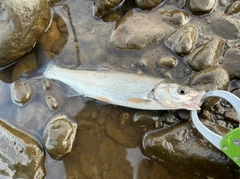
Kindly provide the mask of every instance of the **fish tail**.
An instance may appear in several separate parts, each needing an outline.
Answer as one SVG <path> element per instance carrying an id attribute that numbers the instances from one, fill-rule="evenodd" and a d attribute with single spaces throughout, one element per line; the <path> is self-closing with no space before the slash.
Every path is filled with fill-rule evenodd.
<path id="1" fill-rule="evenodd" d="M 23 76 L 19 79 L 25 80 L 34 79 L 40 79 L 44 77 L 46 72 L 52 68 L 55 64 L 54 60 L 51 59 L 47 53 L 40 44 L 39 46 L 38 44 L 38 61 L 41 62 L 37 65 L 41 67 L 39 69 L 30 71 L 22 75 Z"/>

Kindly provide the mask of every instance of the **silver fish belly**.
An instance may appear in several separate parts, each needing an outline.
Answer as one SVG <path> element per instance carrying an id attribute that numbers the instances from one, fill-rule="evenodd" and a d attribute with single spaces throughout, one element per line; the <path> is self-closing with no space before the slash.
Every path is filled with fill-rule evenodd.
<path id="1" fill-rule="evenodd" d="M 102 71 L 80 70 L 76 70 L 63 68 L 53 65 L 44 72 L 44 76 L 49 79 L 57 80 L 69 86 L 76 91 L 80 95 L 91 98 L 108 103 L 131 108 L 150 110 L 167 110 L 167 108 L 164 104 L 164 101 L 158 101 L 154 99 L 154 96 L 152 96 L 152 92 L 158 84 L 166 80 L 161 78 L 157 78 L 149 76 L 134 74 L 130 73 L 118 72 L 110 70 Z M 175 109 L 173 105 L 168 109 Z M 184 105 L 183 107 L 176 107 L 176 109 L 180 108 L 184 109 Z"/>

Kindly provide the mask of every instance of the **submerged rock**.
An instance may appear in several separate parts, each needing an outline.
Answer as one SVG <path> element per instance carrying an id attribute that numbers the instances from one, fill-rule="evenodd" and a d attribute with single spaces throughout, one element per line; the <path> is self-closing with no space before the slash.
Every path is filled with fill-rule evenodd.
<path id="1" fill-rule="evenodd" d="M 229 74 L 231 79 L 235 78 L 233 77 L 239 78 L 240 76 L 240 49 L 236 48 L 231 48 L 227 50 L 225 54 L 223 59 L 223 63 L 222 66 L 227 70 Z"/>
<path id="2" fill-rule="evenodd" d="M 188 6 L 190 11 L 192 12 L 192 14 L 196 15 L 200 15 L 208 13 L 212 11 L 216 3 L 216 0 L 189 0 Z"/>
<path id="3" fill-rule="evenodd" d="M 166 48 L 167 46 L 170 50 L 179 55 L 184 55 L 189 53 L 193 48 L 197 38 L 197 29 L 192 25 L 187 25 L 175 31 L 166 38 L 164 44 L 165 42 Z"/>
<path id="4" fill-rule="evenodd" d="M 144 111 L 140 111 L 136 113 L 135 114 L 133 118 L 134 124 L 140 127 L 146 127 L 150 126 L 150 127 L 155 125 L 158 120 L 159 122 L 160 117 L 159 116 L 159 112 Z"/>
<path id="5" fill-rule="evenodd" d="M 45 157 L 44 152 L 40 145 L 37 141 L 26 134 L 20 131 L 5 123 L 4 121 L 0 120 L 0 137 L 1 135 L 0 141 L 1 145 L 0 156 L 0 167 L 1 165 L 0 174 L 0 178 L 29 178 L 40 179 L 44 178 L 46 174 L 45 167 Z"/>
<path id="6" fill-rule="evenodd" d="M 225 15 L 215 15 L 211 20 L 211 24 L 215 32 L 220 36 L 225 39 L 234 40 L 240 37 L 240 25 L 239 27 L 240 21 L 236 19 L 234 19 L 234 20 L 230 18 Z"/>
<path id="7" fill-rule="evenodd" d="M 12 62 L 19 58 L 29 51 L 48 26 L 50 21 L 51 15 L 49 6 L 47 0 L 31 0 L 27 1 L 23 0 L 8 0 L 6 1 L 1 1 L 0 6 L 0 46 L 1 50 L 0 55 L 0 66 L 3 66 Z"/>
<path id="8" fill-rule="evenodd" d="M 158 64 L 156 65 L 160 67 L 161 65 L 166 67 L 171 68 L 175 67 L 177 64 L 177 59 L 175 57 L 169 56 L 165 56 L 167 57 L 163 57 L 158 60 L 157 61 L 156 63 Z"/>
<path id="9" fill-rule="evenodd" d="M 135 0 L 135 3 L 138 8 L 146 10 L 147 9 L 149 10 L 154 8 L 164 2 L 164 0 Z"/>
<path id="10" fill-rule="evenodd" d="M 228 177 L 233 171 L 237 171 L 236 165 L 223 153 L 212 145 L 206 140 L 203 137 L 193 126 L 191 122 L 186 123 L 178 124 L 172 127 L 166 129 L 162 129 L 146 133 L 143 139 L 143 143 L 144 153 L 153 160 L 162 161 L 166 166 L 169 162 L 171 166 L 174 165 L 183 167 L 194 173 L 197 172 L 200 176 L 202 175 L 211 177 L 216 178 L 222 176 Z M 211 171 L 221 170 L 221 173 Z"/>
<path id="11" fill-rule="evenodd" d="M 32 89 L 29 83 L 21 81 L 17 81 L 13 83 L 12 88 L 12 98 L 15 103 L 21 106 L 26 104 L 31 98 L 32 94 Z"/>
<path id="12" fill-rule="evenodd" d="M 212 90 L 227 90 L 230 81 L 228 73 L 224 68 L 220 67 L 213 67 L 211 68 L 210 68 L 202 70 L 201 71 L 196 73 L 191 77 L 189 82 L 190 86 L 194 87 L 199 90 L 211 91 Z"/>
<path id="13" fill-rule="evenodd" d="M 68 153 L 71 152 L 76 133 L 77 127 L 77 123 L 65 115 L 55 115 L 50 121 L 47 125 L 44 131 L 44 145 L 46 150 L 51 157 L 55 159 L 59 159 Z"/>
<path id="14" fill-rule="evenodd" d="M 162 17 L 159 13 L 158 11 L 152 11 L 147 13 L 143 11 L 140 11 L 136 9 L 134 9 L 129 11 L 118 21 L 110 39 L 111 40 L 111 44 L 116 47 L 122 49 L 139 49 L 149 44 L 152 44 L 157 42 L 165 37 L 165 35 L 174 30 L 174 27 L 161 19 Z"/>
<path id="15" fill-rule="evenodd" d="M 203 69 L 212 67 L 216 67 L 218 63 L 218 60 L 223 50 L 224 40 L 220 38 L 215 38 L 193 50 L 192 53 L 184 57 L 184 58 L 187 63 L 191 68 L 191 69 L 195 71 L 199 71 Z"/>
<path id="16" fill-rule="evenodd" d="M 58 108 L 58 102 L 56 98 L 50 95 L 46 95 L 46 101 L 50 109 L 55 110 L 59 109 Z"/>

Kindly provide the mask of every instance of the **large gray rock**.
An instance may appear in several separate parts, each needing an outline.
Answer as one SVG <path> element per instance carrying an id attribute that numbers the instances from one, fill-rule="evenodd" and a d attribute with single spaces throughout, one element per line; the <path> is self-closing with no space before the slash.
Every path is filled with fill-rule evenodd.
<path id="1" fill-rule="evenodd" d="M 191 69 L 195 71 L 199 71 L 206 68 L 215 67 L 217 66 L 219 58 L 222 53 L 224 44 L 225 43 L 223 39 L 219 38 L 215 38 L 211 40 L 195 49 L 188 55 L 184 57 L 184 58 L 187 63 L 191 68 Z"/>
<path id="2" fill-rule="evenodd" d="M 136 10 L 138 9 L 134 9 L 129 11 L 117 22 L 117 23 L 115 28 L 111 36 L 111 44 L 116 47 L 122 49 L 139 49 L 149 44 L 152 44 L 157 42 L 162 39 L 170 32 L 174 30 L 174 27 L 162 19 L 164 15 L 160 16 L 162 14 L 157 11 L 146 13 L 142 11 Z"/>
<path id="3" fill-rule="evenodd" d="M 0 55 L 0 66 L 3 66 L 12 62 L 19 58 L 29 51 L 33 46 L 38 39 L 42 34 L 49 24 L 51 16 L 49 6 L 47 0 L 3 0 L 0 4 L 0 50 L 1 48 Z"/>
<path id="4" fill-rule="evenodd" d="M 169 128 L 165 129 L 156 130 L 148 133 L 144 136 L 143 140 L 143 144 L 144 152 L 149 158 L 163 162 L 165 166 L 170 163 L 170 166 L 174 166 L 174 165 L 182 167 L 192 173 L 197 172 L 200 179 L 204 176 L 209 176 L 209 178 L 220 178 L 218 177 L 228 178 L 232 176 L 232 172 L 237 172 L 238 170 L 236 165 L 223 153 L 212 145 L 206 140 L 203 137 L 193 126 L 191 122 L 186 123 L 178 124 Z M 211 172 L 216 170 L 221 170 L 221 172 Z M 239 171 L 238 174 L 239 177 Z"/>
<path id="5" fill-rule="evenodd" d="M 44 152 L 42 148 L 38 142 L 26 134 L 18 130 L 4 122 L 5 121 L 0 120 L 0 137 L 1 135 L 0 142 L 1 146 L 0 155 L 0 178 L 8 177 L 9 178 L 30 178 L 39 179 L 43 178 L 46 174 L 45 167 L 45 157 Z"/>

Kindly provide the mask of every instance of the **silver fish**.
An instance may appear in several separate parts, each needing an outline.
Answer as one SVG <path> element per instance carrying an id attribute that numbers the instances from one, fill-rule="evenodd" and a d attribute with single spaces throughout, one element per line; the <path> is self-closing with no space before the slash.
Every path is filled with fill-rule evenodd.
<path id="1" fill-rule="evenodd" d="M 174 110 L 178 109 L 199 110 L 199 106 L 201 99 L 205 93 L 204 91 L 197 91 L 186 86 L 170 82 L 164 79 L 150 76 L 134 74 L 132 73 L 119 72 L 112 70 L 103 70 L 99 71 L 85 70 L 78 70 L 63 68 L 56 66 L 52 60 L 48 65 L 43 74 L 46 78 L 57 80 L 69 86 L 81 95 L 111 104 L 132 108 L 148 110 Z"/>

